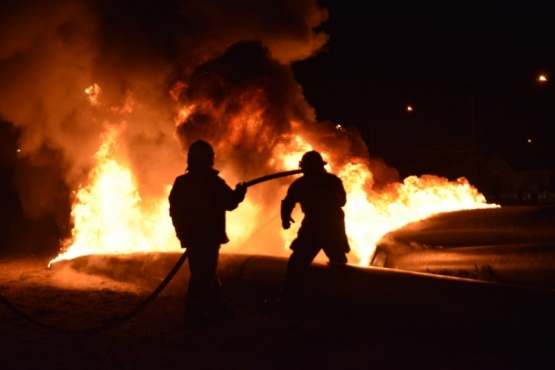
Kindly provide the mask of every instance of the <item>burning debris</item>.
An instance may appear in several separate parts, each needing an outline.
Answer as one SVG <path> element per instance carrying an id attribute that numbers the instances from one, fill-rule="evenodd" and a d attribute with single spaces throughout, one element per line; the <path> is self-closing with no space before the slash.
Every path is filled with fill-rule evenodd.
<path id="1" fill-rule="evenodd" d="M 203 138 L 211 143 L 218 154 L 215 166 L 230 183 L 245 181 L 265 174 L 296 169 L 302 153 L 314 149 L 322 153 L 331 171 L 341 177 L 347 190 L 346 226 L 352 250 L 350 262 L 368 265 L 380 236 L 407 223 L 443 211 L 489 207 L 484 198 L 465 178 L 452 182 L 432 175 L 399 180 L 396 170 L 385 165 L 382 160 L 369 157 L 364 142 L 355 131 L 330 122 L 319 122 L 313 108 L 307 103 L 291 69 L 291 63 L 315 55 L 329 38 L 317 28 L 329 15 L 315 0 L 274 2 L 178 1 L 166 2 L 84 1 L 60 1 L 47 6 L 40 1 L 11 2 L 0 7 L 0 81 L 1 85 L 0 116 L 22 129 L 20 147 L 24 158 L 37 159 L 45 149 L 59 154 L 52 161 L 40 165 L 59 169 L 70 194 L 62 194 L 72 199 L 72 230 L 56 260 L 74 258 L 81 255 L 180 250 L 168 214 L 167 194 L 174 176 L 185 169 L 182 153 L 195 139 Z M 229 217 L 228 232 L 232 241 L 226 248 L 227 252 L 284 255 L 295 230 L 282 233 L 279 223 L 279 203 L 290 180 L 284 179 L 253 188 L 240 208 Z M 42 204 L 42 213 L 55 212 L 59 205 L 41 198 L 61 193 L 59 188 L 44 189 L 45 181 L 23 177 L 20 195 L 27 198 L 27 212 Z"/>

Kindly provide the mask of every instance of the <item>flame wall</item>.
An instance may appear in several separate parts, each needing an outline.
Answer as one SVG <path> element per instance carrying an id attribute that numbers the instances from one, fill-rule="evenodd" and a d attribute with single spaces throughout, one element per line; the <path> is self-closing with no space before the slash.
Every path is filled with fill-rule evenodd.
<path id="1" fill-rule="evenodd" d="M 142 191 L 149 194 L 161 194 L 167 182 L 183 169 L 183 159 L 175 143 L 173 122 L 176 112 L 176 102 L 168 92 L 179 83 L 198 85 L 202 72 L 199 68 L 209 61 L 219 57 L 232 45 L 243 40 L 261 40 L 287 75 L 287 64 L 314 54 L 327 40 L 327 35 L 313 30 L 328 17 L 326 10 L 319 7 L 316 1 L 257 2 L 245 1 L 230 2 L 224 1 L 94 1 L 64 0 L 48 2 L 30 0 L 0 3 L 0 118 L 21 128 L 20 155 L 33 166 L 56 168 L 72 190 L 85 181 L 94 164 L 92 158 L 102 142 L 101 135 L 108 126 L 125 126 L 125 132 L 120 136 L 121 150 L 126 150 Z M 26 210 L 39 216 L 54 211 L 58 206 L 56 201 L 44 199 L 43 193 L 57 194 L 59 186 L 55 184 L 47 191 L 39 191 L 45 184 L 36 178 L 20 177 L 19 187 L 27 193 L 22 197 Z M 102 96 L 97 105 L 92 105 L 83 90 L 94 84 L 101 86 Z M 289 79 L 287 88 L 298 89 Z M 293 109 L 310 110 L 305 102 L 303 107 Z M 297 92 L 295 100 L 303 95 Z M 281 108 L 289 103 L 283 100 Z M 311 113 L 298 113 L 309 117 Z"/>
<path id="2" fill-rule="evenodd" d="M 434 212 L 451 209 L 440 204 L 430 208 L 414 201 L 433 187 L 428 179 L 411 179 L 400 184 L 396 171 L 377 159 L 369 158 L 364 143 L 356 132 L 329 122 L 318 122 L 314 109 L 307 103 L 291 69 L 291 63 L 307 58 L 320 51 L 329 37 L 317 29 L 329 16 L 316 0 L 264 1 L 122 1 L 62 0 L 45 3 L 38 1 L 4 2 L 0 7 L 0 117 L 21 129 L 20 154 L 31 166 L 55 169 L 66 186 L 31 176 L 34 172 L 21 170 L 18 179 L 21 198 L 27 213 L 36 217 L 59 211 L 62 198 L 72 198 L 73 237 L 64 243 L 65 248 L 77 243 L 82 229 L 88 230 L 95 245 L 83 245 L 85 253 L 106 252 L 99 245 L 115 221 L 121 221 L 124 229 L 110 234 L 117 242 L 114 250 L 120 250 L 125 243 L 135 246 L 157 243 L 168 249 L 178 248 L 168 234 L 168 220 L 164 204 L 169 186 L 185 167 L 182 153 L 194 139 L 203 138 L 213 144 L 217 152 L 216 165 L 230 185 L 274 171 L 294 168 L 302 153 L 311 148 L 321 151 L 330 164 L 330 170 L 341 175 L 349 192 L 349 214 L 357 216 L 346 223 L 350 235 L 361 234 L 353 244 L 357 261 L 367 261 L 374 249 L 365 246 L 374 244 L 385 231 Z M 249 252 L 253 245 L 269 253 L 286 253 L 284 245 L 294 234 L 280 235 L 277 211 L 287 182 L 282 181 L 249 190 L 248 199 L 230 217 L 231 249 Z M 459 189 L 474 201 L 458 198 L 454 208 L 484 206 L 485 200 L 463 180 L 452 184 L 439 179 L 433 182 Z M 115 217 L 111 223 L 104 220 L 92 228 L 92 210 L 105 217 L 113 216 L 115 202 L 129 210 L 148 211 L 149 216 Z M 97 194 L 106 182 L 101 169 L 114 173 L 106 192 L 122 191 L 126 199 Z M 136 227 L 140 235 L 126 236 L 130 227 Z M 404 218 L 408 209 L 423 209 Z M 145 241 L 143 233 L 156 235 Z M 88 199 L 89 207 L 81 207 Z"/>

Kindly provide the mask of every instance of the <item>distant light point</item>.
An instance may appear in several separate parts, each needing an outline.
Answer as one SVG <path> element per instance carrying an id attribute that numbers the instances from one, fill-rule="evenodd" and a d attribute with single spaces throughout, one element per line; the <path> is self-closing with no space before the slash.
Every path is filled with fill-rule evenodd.
<path id="1" fill-rule="evenodd" d="M 532 143 L 532 139 L 527 139 L 527 143 L 530 144 Z"/>
<path id="2" fill-rule="evenodd" d="M 408 105 L 406 109 L 408 112 L 412 112 L 413 111 L 413 107 L 410 105 Z"/>
<path id="3" fill-rule="evenodd" d="M 547 82 L 547 76 L 543 74 L 541 74 L 540 76 L 539 74 L 538 81 L 541 82 Z"/>

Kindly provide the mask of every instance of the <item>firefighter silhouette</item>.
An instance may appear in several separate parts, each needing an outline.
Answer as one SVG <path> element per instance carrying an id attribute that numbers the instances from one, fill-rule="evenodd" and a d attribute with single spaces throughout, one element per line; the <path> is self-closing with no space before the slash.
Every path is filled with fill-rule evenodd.
<path id="1" fill-rule="evenodd" d="M 340 178 L 333 174 L 327 172 L 325 168 L 326 163 L 318 151 L 310 151 L 304 154 L 299 164 L 303 172 L 303 176 L 295 180 L 290 186 L 281 204 L 281 217 L 283 229 L 289 229 L 292 220 L 291 214 L 297 203 L 300 204 L 304 217 L 296 238 L 290 246 L 292 253 L 288 261 L 287 268 L 280 299 L 280 303 L 295 303 L 304 290 L 307 271 L 311 263 L 322 249 L 331 263 L 345 264 L 347 260 L 346 255 L 350 249 L 345 229 L 344 214 L 342 207 L 346 204 L 346 193 Z"/>
<path id="2" fill-rule="evenodd" d="M 198 140 L 191 144 L 188 151 L 187 166 L 186 173 L 176 178 L 169 196 L 170 214 L 177 236 L 180 241 L 182 248 L 187 248 L 190 277 L 185 303 L 185 325 L 189 327 L 202 327 L 212 321 L 230 318 L 233 313 L 226 305 L 222 297 L 221 285 L 216 275 L 220 245 L 229 242 L 226 232 L 226 211 L 234 210 L 244 199 L 246 192 L 246 186 L 242 183 L 237 185 L 234 191 L 230 188 L 213 167 L 214 161 L 214 151 L 210 144 L 202 140 Z"/>

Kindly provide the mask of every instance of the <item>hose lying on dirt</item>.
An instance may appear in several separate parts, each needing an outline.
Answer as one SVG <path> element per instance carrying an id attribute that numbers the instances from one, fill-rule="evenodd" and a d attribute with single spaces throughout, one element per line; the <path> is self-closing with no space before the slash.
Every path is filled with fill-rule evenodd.
<path id="1" fill-rule="evenodd" d="M 34 324 L 45 329 L 63 334 L 74 335 L 84 335 L 93 334 L 113 328 L 125 322 L 135 316 L 152 302 L 169 283 L 183 264 L 188 255 L 188 250 L 184 252 L 166 277 L 152 293 L 138 306 L 123 316 L 114 318 L 102 325 L 95 327 L 78 330 L 71 330 L 46 323 L 35 318 L 22 310 L 17 306 L 2 295 L 0 293 L 0 302 L 12 311 Z"/>
<path id="2" fill-rule="evenodd" d="M 0 303 L 4 304 L 7 308 L 34 324 L 45 329 L 52 331 L 70 335 L 86 335 L 96 333 L 110 329 L 122 324 L 136 315 L 150 304 L 161 292 L 169 283 L 173 278 L 185 261 L 188 255 L 188 250 L 185 251 L 166 277 L 152 293 L 138 306 L 123 316 L 114 318 L 102 325 L 96 327 L 79 330 L 71 330 L 46 323 L 35 318 L 22 310 L 4 296 L 0 294 Z M 244 186 L 249 187 L 267 181 L 278 178 L 302 173 L 302 169 L 294 170 L 275 173 L 257 178 L 244 183 Z"/>

